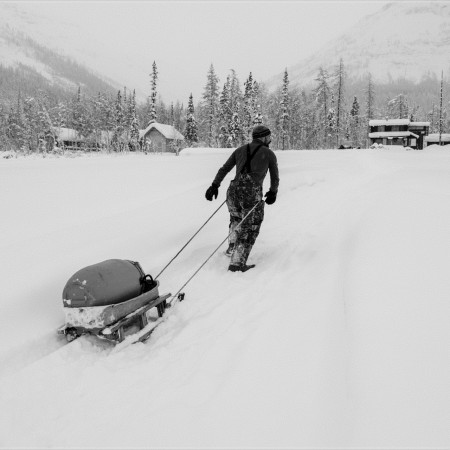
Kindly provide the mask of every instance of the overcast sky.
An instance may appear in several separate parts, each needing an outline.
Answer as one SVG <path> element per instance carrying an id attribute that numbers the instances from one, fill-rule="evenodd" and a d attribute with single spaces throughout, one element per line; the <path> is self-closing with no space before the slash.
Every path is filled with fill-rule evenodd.
<path id="1" fill-rule="evenodd" d="M 153 61 L 156 61 L 159 71 L 159 92 L 166 102 L 179 100 L 186 102 L 191 91 L 197 101 L 203 90 L 209 65 L 213 63 L 222 85 L 230 69 L 235 69 L 241 82 L 245 80 L 251 70 L 256 80 L 263 81 L 299 62 L 342 33 L 348 31 L 359 19 L 380 9 L 387 1 L 216 1 L 122 1 L 66 1 L 28 2 L 27 7 L 38 21 L 40 17 L 52 17 L 56 38 L 52 44 L 64 46 L 68 52 L 79 41 L 78 50 L 95 69 L 106 69 L 112 78 L 119 79 L 133 88 L 146 89 Z"/>

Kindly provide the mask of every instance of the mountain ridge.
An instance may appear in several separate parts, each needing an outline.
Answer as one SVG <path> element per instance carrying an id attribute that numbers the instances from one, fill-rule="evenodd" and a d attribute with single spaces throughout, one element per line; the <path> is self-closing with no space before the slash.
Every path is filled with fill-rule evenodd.
<path id="1" fill-rule="evenodd" d="M 62 93 L 75 93 L 79 86 L 88 94 L 93 95 L 99 92 L 113 93 L 119 88 L 118 84 L 104 76 L 96 73 L 72 57 L 50 48 L 34 39 L 27 34 L 6 23 L 0 23 L 0 51 L 1 59 L 0 66 L 3 78 L 0 84 L 0 92 L 3 99 L 13 101 L 18 90 L 27 91 L 26 85 L 34 86 L 34 88 Z M 21 89 L 20 82 L 25 89 Z"/>
<path id="2" fill-rule="evenodd" d="M 370 73 L 376 83 L 386 83 L 402 78 L 418 83 L 425 76 L 435 74 L 440 77 L 442 69 L 446 75 L 450 74 L 450 62 L 447 56 L 450 52 L 450 3 L 432 2 L 409 3 L 405 2 L 392 2 L 382 7 L 379 11 L 366 16 L 357 22 L 353 29 L 343 34 L 338 38 L 324 46 L 322 50 L 288 67 L 289 77 L 291 84 L 311 88 L 321 66 L 331 75 L 342 57 L 347 74 L 352 80 L 361 80 Z M 280 83 L 282 75 L 279 73 L 266 81 L 268 88 L 272 89 Z"/>

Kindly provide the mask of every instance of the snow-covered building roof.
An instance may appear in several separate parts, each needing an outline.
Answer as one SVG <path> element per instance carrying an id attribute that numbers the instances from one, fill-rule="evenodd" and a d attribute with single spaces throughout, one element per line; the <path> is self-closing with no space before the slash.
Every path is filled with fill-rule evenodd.
<path id="1" fill-rule="evenodd" d="M 373 126 L 400 125 L 409 125 L 411 120 L 407 119 L 393 119 L 381 120 L 375 119 L 369 121 L 369 126 Z"/>
<path id="2" fill-rule="evenodd" d="M 430 126 L 430 122 L 410 122 L 409 126 L 412 127 L 428 127 Z"/>
<path id="3" fill-rule="evenodd" d="M 439 133 L 432 133 L 434 134 L 429 134 L 429 135 L 425 137 L 425 141 L 428 142 L 439 142 Z M 450 142 L 450 134 L 443 134 L 445 133 L 441 134 L 441 142 Z"/>
<path id="4" fill-rule="evenodd" d="M 166 139 L 179 140 L 184 140 L 184 136 L 177 130 L 173 126 L 165 124 L 162 124 L 155 122 L 151 123 L 145 130 L 140 130 L 140 138 L 146 135 L 153 129 L 155 129 L 161 133 Z"/>
<path id="5" fill-rule="evenodd" d="M 415 134 L 410 131 L 391 131 L 387 132 L 375 132 L 369 133 L 369 138 L 388 138 L 407 137 L 412 136 L 416 138 L 419 138 L 419 136 Z"/>
<path id="6" fill-rule="evenodd" d="M 74 129 L 63 127 L 52 127 L 54 133 L 58 141 L 66 141 L 75 142 L 84 141 L 84 138 Z"/>

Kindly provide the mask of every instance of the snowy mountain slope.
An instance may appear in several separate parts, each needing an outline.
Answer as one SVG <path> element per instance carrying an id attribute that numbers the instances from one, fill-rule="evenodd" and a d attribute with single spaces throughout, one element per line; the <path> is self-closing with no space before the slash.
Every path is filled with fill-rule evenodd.
<path id="1" fill-rule="evenodd" d="M 0 447 L 154 448 L 173 447 L 207 448 L 394 447 L 448 447 L 450 413 L 448 329 L 450 286 L 447 274 L 450 253 L 448 204 L 450 154 L 443 149 L 412 152 L 393 150 L 277 152 L 281 176 L 280 193 L 276 204 L 266 207 L 264 224 L 250 258 L 258 267 L 244 274 L 226 272 L 228 260 L 222 253 L 216 254 L 185 289 L 187 296 L 146 344 L 137 344 L 115 355 L 107 344 L 83 338 L 66 345 L 54 333 L 62 321 L 61 291 L 69 276 L 83 266 L 113 257 L 137 259 L 148 273 L 156 274 L 224 199 L 229 176 L 221 186 L 218 200 L 210 204 L 203 194 L 227 154 L 183 151 L 178 159 L 171 155 L 96 156 L 72 159 L 32 158 L 0 161 L 0 210 L 9 220 L 0 222 L 2 292 L 0 338 Z M 161 291 L 176 291 L 227 234 L 228 216 L 224 207 L 161 277 Z"/>
<path id="2" fill-rule="evenodd" d="M 17 5 L 6 3 L 0 3 L 0 58 L 2 67 L 24 68 L 34 74 L 40 75 L 50 84 L 74 92 L 80 84 L 89 92 L 95 93 L 100 90 L 111 91 L 120 86 L 103 75 L 94 74 L 92 70 L 76 62 L 73 55 L 69 55 L 62 49 L 57 47 L 57 42 L 52 34 L 55 25 L 47 22 L 39 23 L 40 17 L 24 13 Z M 49 39 L 43 39 L 42 35 L 37 32 L 42 27 L 48 30 Z"/>
<path id="3" fill-rule="evenodd" d="M 120 89 L 125 85 L 134 86 L 126 76 L 122 76 L 134 67 L 127 55 L 120 54 L 120 65 L 116 54 L 110 50 L 116 46 L 114 42 L 103 42 L 98 39 L 99 30 L 108 24 L 95 22 L 95 17 L 89 15 L 89 5 L 87 5 L 86 15 L 83 19 L 85 24 L 90 24 L 91 28 L 80 27 L 78 23 L 72 19 L 70 13 L 80 6 L 73 2 L 55 2 L 51 8 L 42 8 L 40 2 L 13 3 L 0 2 L 0 55 L 3 65 L 15 66 L 19 63 L 24 64 L 33 68 L 48 79 L 63 86 L 69 86 L 87 83 L 84 77 L 79 79 L 68 76 L 58 76 L 53 65 L 43 65 L 33 50 L 23 43 L 19 47 L 11 43 L 11 36 L 21 33 L 49 52 L 53 52 L 56 59 L 68 58 L 72 61 L 76 61 L 81 71 L 84 67 L 93 79 L 93 83 L 98 84 L 102 82 L 107 88 Z M 95 86 L 92 90 L 96 93 L 99 86 Z M 50 15 L 48 11 L 60 12 Z"/>
<path id="4" fill-rule="evenodd" d="M 450 53 L 450 4 L 446 2 L 419 2 L 397 1 L 385 5 L 379 12 L 369 15 L 362 19 L 350 30 L 339 38 L 325 46 L 323 50 L 288 68 L 291 84 L 304 86 L 313 83 L 321 66 L 332 74 L 339 63 L 339 58 L 343 59 L 346 71 L 350 78 L 361 79 L 370 72 L 376 82 L 383 83 L 403 77 L 417 83 L 423 76 L 435 74 L 439 79 L 442 69 L 446 75 L 450 75 L 450 63 L 448 57 Z M 268 81 L 268 86 L 273 88 L 279 85 L 283 75 L 278 75 Z"/>

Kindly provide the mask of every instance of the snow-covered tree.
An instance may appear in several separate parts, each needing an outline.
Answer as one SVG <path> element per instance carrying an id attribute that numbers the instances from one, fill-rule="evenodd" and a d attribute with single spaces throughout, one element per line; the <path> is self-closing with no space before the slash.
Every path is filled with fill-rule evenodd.
<path id="1" fill-rule="evenodd" d="M 130 128 L 130 145 L 133 150 L 136 151 L 139 149 L 139 125 L 136 110 L 136 98 L 135 90 L 133 90 L 133 93 L 130 99 L 130 115 L 131 119 Z"/>
<path id="2" fill-rule="evenodd" d="M 288 90 L 289 82 L 287 69 L 286 67 L 283 78 L 283 82 L 281 94 L 280 111 L 280 118 L 279 122 L 280 124 L 279 135 L 279 139 L 281 142 L 281 146 L 282 150 L 289 146 L 289 123 L 290 119 L 289 112 L 289 88 Z"/>
<path id="3" fill-rule="evenodd" d="M 121 91 L 119 89 L 117 96 L 115 106 L 115 126 L 113 135 L 112 140 L 112 144 L 115 151 L 120 151 L 124 150 L 123 134 L 125 130 L 124 123 L 124 117 L 122 99 Z"/>
<path id="4" fill-rule="evenodd" d="M 427 119 L 430 123 L 430 133 L 438 133 L 439 131 L 439 108 L 433 102 L 431 110 L 429 111 L 427 115 Z"/>
<path id="5" fill-rule="evenodd" d="M 369 73 L 368 76 L 367 87 L 365 91 L 366 105 L 366 116 L 368 120 L 374 119 L 375 115 L 375 91 L 374 84 L 373 82 L 371 73 Z"/>
<path id="6" fill-rule="evenodd" d="M 370 129 L 369 124 L 370 120 L 375 119 L 375 89 L 371 73 L 368 74 L 367 86 L 365 92 L 365 99 L 366 111 L 365 122 L 366 142 L 367 147 L 369 143 L 368 136 Z"/>
<path id="7" fill-rule="evenodd" d="M 205 140 L 207 145 L 210 146 L 217 145 L 217 144 L 219 105 L 219 79 L 215 72 L 213 65 L 211 63 L 207 76 L 207 82 L 203 92 L 202 103 L 202 108 L 204 120 L 206 127 L 206 133 Z"/>
<path id="8" fill-rule="evenodd" d="M 227 80 L 224 84 L 220 97 L 219 104 L 219 117 L 220 135 L 219 133 L 220 145 L 223 147 L 231 147 L 230 142 L 231 140 L 230 131 L 233 114 L 231 107 L 231 89 L 230 76 L 227 76 Z"/>
<path id="9" fill-rule="evenodd" d="M 236 103 L 234 107 L 234 111 L 233 112 L 229 130 L 229 135 L 230 139 L 229 144 L 232 146 L 237 146 L 242 144 L 245 139 L 245 135 L 244 128 L 241 119 L 240 103 Z"/>
<path id="10" fill-rule="evenodd" d="M 198 142 L 197 128 L 197 123 L 195 117 L 193 98 L 192 93 L 191 93 L 189 98 L 187 110 L 186 129 L 184 135 L 187 142 L 191 147 L 194 142 Z"/>
<path id="11" fill-rule="evenodd" d="M 318 124 L 322 130 L 322 135 L 323 145 L 328 146 L 329 144 L 330 122 L 330 113 L 333 118 L 333 131 L 334 129 L 335 111 L 330 109 L 330 105 L 331 91 L 328 80 L 329 80 L 329 74 L 323 67 L 319 67 L 319 72 L 316 79 L 317 85 L 313 92 L 315 99 L 317 111 L 318 112 L 317 116 Z"/>
<path id="12" fill-rule="evenodd" d="M 388 118 L 393 119 L 407 119 L 409 115 L 409 109 L 407 97 L 402 92 L 391 99 L 388 99 L 386 107 L 386 111 Z"/>
<path id="13" fill-rule="evenodd" d="M 260 88 L 259 83 L 255 82 L 254 80 L 253 89 L 253 106 L 252 106 L 254 113 L 253 122 L 253 126 L 264 123 L 263 122 L 263 117 L 261 109 L 260 92 Z"/>
<path id="14" fill-rule="evenodd" d="M 356 95 L 353 101 L 352 107 L 350 111 L 349 124 L 349 136 L 352 142 L 352 147 L 356 147 L 360 146 L 360 124 L 361 120 L 360 115 L 360 108 Z"/>
<path id="15" fill-rule="evenodd" d="M 242 124 L 244 133 L 247 139 L 251 138 L 251 133 L 255 122 L 255 118 L 257 114 L 257 103 L 256 99 L 258 84 L 253 79 L 251 71 L 248 78 L 244 84 L 243 111 Z M 262 117 L 261 120 L 262 123 Z"/>
<path id="16" fill-rule="evenodd" d="M 444 121 L 443 110 L 443 72 L 442 70 L 440 89 L 440 98 L 439 117 L 439 145 L 441 145 L 441 136 L 443 132 L 443 125 Z"/>
<path id="17" fill-rule="evenodd" d="M 170 125 L 174 126 L 175 122 L 175 114 L 173 102 L 171 103 L 170 112 Z"/>
<path id="18" fill-rule="evenodd" d="M 158 74 L 156 62 L 154 60 L 152 67 L 152 73 L 150 74 L 151 80 L 151 95 L 149 100 L 149 104 L 150 108 L 149 111 L 148 124 L 156 121 L 157 117 L 156 107 L 157 101 L 157 86 Z"/>
<path id="19" fill-rule="evenodd" d="M 339 148 L 339 142 L 342 124 L 341 122 L 343 117 L 345 98 L 345 70 L 343 60 L 344 59 L 340 58 L 339 66 L 337 68 L 335 74 L 335 82 L 336 104 L 336 144 Z"/>

